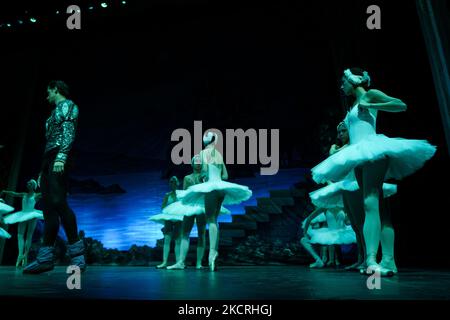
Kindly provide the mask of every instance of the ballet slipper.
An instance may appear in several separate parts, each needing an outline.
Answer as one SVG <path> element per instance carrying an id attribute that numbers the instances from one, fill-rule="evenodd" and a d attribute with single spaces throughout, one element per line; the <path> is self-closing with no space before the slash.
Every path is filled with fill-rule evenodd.
<path id="1" fill-rule="evenodd" d="M 167 262 L 164 262 L 156 266 L 157 269 L 162 269 L 167 267 Z"/>
<path id="2" fill-rule="evenodd" d="M 317 260 L 313 263 L 308 266 L 311 268 L 323 268 L 325 265 L 322 260 L 319 259 Z"/>
<path id="3" fill-rule="evenodd" d="M 396 266 L 395 261 L 393 256 L 383 255 L 382 257 L 382 261 L 380 262 L 380 266 L 383 268 L 390 270 L 395 274 L 398 273 L 398 270 Z"/>
<path id="4" fill-rule="evenodd" d="M 16 268 L 18 268 L 22 266 L 23 266 L 24 255 L 23 257 L 23 255 L 19 255 L 16 262 Z"/>
<path id="5" fill-rule="evenodd" d="M 214 272 L 218 270 L 217 269 L 216 260 L 218 256 L 218 252 L 214 250 L 211 250 L 208 258 L 210 271 Z"/>
<path id="6" fill-rule="evenodd" d="M 167 267 L 168 270 L 182 270 L 186 268 L 185 264 L 182 262 L 178 262 L 173 265 Z"/>

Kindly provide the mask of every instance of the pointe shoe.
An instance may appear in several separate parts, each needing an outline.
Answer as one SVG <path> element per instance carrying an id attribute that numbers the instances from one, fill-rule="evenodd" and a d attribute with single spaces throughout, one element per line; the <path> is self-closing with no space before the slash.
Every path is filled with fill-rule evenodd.
<path id="1" fill-rule="evenodd" d="M 167 263 L 165 262 L 162 263 L 156 266 L 157 269 L 162 269 L 167 267 Z"/>
<path id="2" fill-rule="evenodd" d="M 215 272 L 213 271 L 217 271 L 216 259 L 217 259 L 218 254 L 216 251 L 215 254 L 211 255 L 211 253 L 208 260 L 209 260 L 209 263 L 210 271 Z"/>
<path id="3" fill-rule="evenodd" d="M 205 267 L 201 265 L 197 265 L 196 268 L 198 270 L 205 269 Z"/>
<path id="4" fill-rule="evenodd" d="M 313 263 L 309 265 L 309 268 L 323 268 L 325 265 L 322 260 L 319 259 L 317 260 Z"/>
<path id="5" fill-rule="evenodd" d="M 167 267 L 168 270 L 182 270 L 186 268 L 185 264 L 181 262 L 178 262 L 173 265 Z"/>
<path id="6" fill-rule="evenodd" d="M 395 274 L 399 273 L 398 272 L 398 270 L 396 266 L 394 258 L 391 256 L 389 256 L 383 255 L 382 260 L 379 265 L 383 268 L 390 270 Z"/>
<path id="7" fill-rule="evenodd" d="M 382 277 L 390 277 L 394 276 L 394 272 L 391 270 L 384 268 L 379 265 L 372 265 L 370 266 L 369 266 L 365 269 L 361 269 L 361 270 L 364 274 L 369 276 L 376 272 Z"/>
<path id="8" fill-rule="evenodd" d="M 28 255 L 26 255 L 28 254 L 24 255 L 22 262 L 22 267 L 24 267 L 28 265 Z"/>

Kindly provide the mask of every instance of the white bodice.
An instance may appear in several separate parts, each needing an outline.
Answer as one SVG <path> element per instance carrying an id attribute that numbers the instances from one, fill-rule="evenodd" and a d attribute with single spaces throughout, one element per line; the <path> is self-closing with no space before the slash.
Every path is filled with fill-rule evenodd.
<path id="1" fill-rule="evenodd" d="M 376 134 L 376 116 L 366 109 L 361 109 L 358 104 L 351 109 L 347 114 L 345 121 L 346 125 L 348 129 L 349 133 L 350 144 L 354 144 L 359 142 L 369 136 Z"/>
<path id="2" fill-rule="evenodd" d="M 212 164 L 208 164 L 208 182 L 219 181 L 221 181 L 221 169 L 216 165 Z"/>
<path id="3" fill-rule="evenodd" d="M 29 196 L 24 196 L 22 200 L 22 211 L 25 212 L 31 212 L 35 210 L 35 207 L 36 201 L 34 196 L 28 197 Z"/>

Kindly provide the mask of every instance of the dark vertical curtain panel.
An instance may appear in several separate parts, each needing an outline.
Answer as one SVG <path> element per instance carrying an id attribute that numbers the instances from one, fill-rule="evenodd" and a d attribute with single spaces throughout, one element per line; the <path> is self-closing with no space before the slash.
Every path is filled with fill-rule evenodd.
<path id="1" fill-rule="evenodd" d="M 450 153 L 450 62 L 450 53 L 449 49 L 450 45 L 450 3 L 446 0 L 416 0 L 416 4 L 430 63 L 437 96 L 442 118 L 446 139 L 449 155 Z"/>

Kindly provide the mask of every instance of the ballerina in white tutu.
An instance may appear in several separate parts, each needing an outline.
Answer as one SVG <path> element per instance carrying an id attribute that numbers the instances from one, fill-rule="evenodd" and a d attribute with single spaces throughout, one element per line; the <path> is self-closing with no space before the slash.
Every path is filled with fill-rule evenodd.
<path id="1" fill-rule="evenodd" d="M 335 215 L 343 209 L 347 215 L 352 228 L 355 233 L 358 252 L 358 259 L 356 263 L 346 268 L 346 270 L 358 270 L 365 266 L 365 248 L 363 236 L 363 230 L 364 212 L 362 195 L 357 182 L 353 174 L 349 174 L 344 180 L 334 183 L 330 182 L 327 186 L 310 193 L 310 197 L 313 204 L 317 206 L 320 210 L 312 214 L 312 217 L 328 209 L 333 210 Z M 330 148 L 329 155 L 331 156 L 348 146 L 349 140 L 348 129 L 343 121 L 337 126 L 337 143 Z M 386 199 L 397 192 L 396 185 L 385 183 L 383 185 L 383 194 Z M 390 219 L 390 215 L 388 218 L 387 210 L 382 210 L 382 226 L 391 226 Z M 311 253 L 312 247 L 309 243 L 309 238 L 305 238 L 302 243 L 307 250 Z M 312 267 L 321 267 L 326 262 L 317 260 Z M 385 241 L 382 241 L 382 247 L 384 252 L 386 246 Z M 333 248 L 330 253 L 333 257 Z M 387 200 L 383 200 L 384 205 Z M 314 259 L 317 256 L 313 255 Z"/>
<path id="2" fill-rule="evenodd" d="M 185 262 L 189 248 L 191 232 L 195 221 L 197 224 L 198 237 L 197 250 L 197 258 L 196 269 L 202 269 L 202 262 L 205 250 L 206 222 L 205 208 L 204 203 L 200 205 L 200 204 L 189 205 L 183 204 L 182 200 L 185 194 L 183 191 L 179 193 L 178 201 L 164 208 L 163 212 L 164 214 L 182 216 L 183 218 L 181 237 L 181 244 L 180 248 L 179 261 L 173 265 L 166 268 L 170 270 L 180 270 L 185 269 Z M 183 183 L 183 189 L 185 190 L 192 186 L 203 182 L 204 177 L 201 172 L 202 166 L 200 155 L 197 155 L 192 158 L 193 173 L 185 177 Z M 219 214 L 230 214 L 231 212 L 222 206 L 220 210 Z"/>
<path id="3" fill-rule="evenodd" d="M 17 235 L 18 241 L 18 256 L 16 264 L 16 267 L 23 267 L 27 265 L 28 254 L 31 247 L 33 234 L 35 230 L 38 219 L 44 219 L 42 211 L 35 209 L 35 204 L 41 197 L 41 193 L 36 193 L 37 183 L 35 180 L 31 179 L 27 184 L 28 193 L 18 193 L 11 191 L 2 191 L 3 194 L 22 198 L 22 211 L 16 212 L 8 215 L 4 217 L 4 222 L 7 224 L 13 224 L 18 223 L 18 231 Z"/>
<path id="4" fill-rule="evenodd" d="M 160 223 L 165 224 L 162 230 L 164 235 L 163 256 L 163 260 L 161 264 L 157 265 L 157 269 L 166 268 L 168 264 L 168 260 L 170 252 L 171 242 L 173 239 L 175 242 L 175 257 L 177 262 L 179 258 L 181 239 L 180 235 L 182 226 L 183 216 L 172 215 L 164 213 L 153 215 L 149 220 Z M 175 202 L 178 201 L 178 197 L 181 190 L 177 190 L 179 185 L 179 181 L 176 176 L 172 176 L 169 181 L 169 184 L 171 191 L 165 194 L 162 205 L 162 209 Z"/>
<path id="5" fill-rule="evenodd" d="M 250 198 L 252 193 L 248 187 L 237 184 L 222 181 L 228 179 L 227 170 L 221 154 L 215 147 L 217 140 L 217 134 L 210 131 L 203 136 L 203 141 L 205 148 L 200 152 L 200 156 L 202 164 L 202 173 L 206 178 L 206 182 L 201 183 L 189 187 L 181 200 L 183 204 L 193 206 L 200 205 L 204 205 L 209 231 L 209 240 L 210 244 L 208 261 L 211 272 L 216 270 L 216 261 L 218 254 L 218 247 L 219 233 L 217 219 L 223 204 L 237 204 Z"/>
<path id="6" fill-rule="evenodd" d="M 0 226 L 4 224 L 3 215 L 11 212 L 14 211 L 14 208 L 4 203 L 4 200 L 0 198 Z M 4 229 L 0 227 L 0 238 L 4 239 L 8 239 L 11 238 L 11 235 Z"/>
<path id="7" fill-rule="evenodd" d="M 362 193 L 365 216 L 363 231 L 366 248 L 366 264 L 369 269 L 378 271 L 382 274 L 392 273 L 395 268 L 393 261 L 393 251 L 394 235 L 392 226 L 384 229 L 385 248 L 381 265 L 377 263 L 376 258 L 380 241 L 381 228 L 380 211 L 380 205 L 383 194 L 382 187 L 384 180 L 391 178 L 400 179 L 413 173 L 420 168 L 434 155 L 436 148 L 424 140 L 414 140 L 398 138 L 389 138 L 376 132 L 376 120 L 378 111 L 399 112 L 406 110 L 406 104 L 399 99 L 391 97 L 378 90 L 368 90 L 370 83 L 370 78 L 367 72 L 357 68 L 345 70 L 341 88 L 345 94 L 355 98 L 355 103 L 347 115 L 345 122 L 350 132 L 350 145 L 343 150 L 331 156 L 312 169 L 313 179 L 320 184 L 327 181 L 339 181 L 354 172 L 356 178 Z"/>

